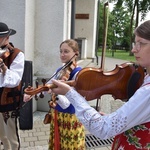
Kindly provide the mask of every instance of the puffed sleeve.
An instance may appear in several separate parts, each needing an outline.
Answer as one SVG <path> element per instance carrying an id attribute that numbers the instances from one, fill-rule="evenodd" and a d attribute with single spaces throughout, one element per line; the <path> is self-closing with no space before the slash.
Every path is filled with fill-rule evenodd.
<path id="1" fill-rule="evenodd" d="M 13 60 L 12 64 L 11 64 L 9 69 L 7 69 L 4 75 L 1 72 L 0 77 L 0 86 L 3 87 L 7 87 L 12 88 L 18 86 L 22 78 L 23 73 L 24 69 L 24 54 L 21 52 L 20 51 L 14 60 Z"/>

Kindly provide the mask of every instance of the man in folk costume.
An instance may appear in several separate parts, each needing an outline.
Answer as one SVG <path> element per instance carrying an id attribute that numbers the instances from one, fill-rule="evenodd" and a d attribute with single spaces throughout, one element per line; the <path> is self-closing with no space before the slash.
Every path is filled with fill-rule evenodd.
<path id="1" fill-rule="evenodd" d="M 17 115 L 18 110 L 21 92 L 21 81 L 24 69 L 24 55 L 22 51 L 14 47 L 12 43 L 9 42 L 9 38 L 10 36 L 15 34 L 16 32 L 15 30 L 8 28 L 8 26 L 4 23 L 0 22 L 0 139 L 3 144 L 5 150 L 19 150 L 20 148 L 20 140 L 18 132 L 17 121 L 18 113 Z"/>

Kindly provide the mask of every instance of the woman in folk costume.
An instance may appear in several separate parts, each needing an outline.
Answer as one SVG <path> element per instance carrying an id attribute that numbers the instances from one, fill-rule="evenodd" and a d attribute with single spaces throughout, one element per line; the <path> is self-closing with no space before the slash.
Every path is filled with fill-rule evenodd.
<path id="1" fill-rule="evenodd" d="M 112 150 L 150 150 L 150 20 L 143 23 L 135 29 L 135 44 L 132 50 L 136 59 L 137 63 L 143 67 L 145 67 L 147 71 L 147 75 L 145 76 L 143 84 L 125 104 L 113 113 L 106 115 L 102 115 L 90 106 L 84 98 L 72 88 L 68 85 L 64 83 L 55 80 L 51 81 L 58 87 L 51 90 L 53 92 L 57 94 L 61 94 L 66 96 L 66 101 L 61 101 L 61 98 L 58 102 L 62 105 L 65 104 L 69 100 L 75 109 L 75 113 L 78 118 L 87 129 L 93 134 L 98 137 L 102 139 L 107 139 L 115 136 L 112 148 Z"/>
<path id="2" fill-rule="evenodd" d="M 84 150 L 85 148 L 85 138 L 84 127 L 79 121 L 75 115 L 75 110 L 72 104 L 68 101 L 70 103 L 66 103 L 62 107 L 58 100 L 61 99 L 61 101 L 65 101 L 66 97 L 62 95 L 55 95 L 50 102 L 52 118 L 51 117 L 50 129 L 49 148 L 49 150 Z M 78 44 L 75 40 L 71 39 L 70 39 L 63 41 L 60 45 L 60 58 L 61 62 L 65 64 L 69 62 L 69 59 L 73 61 L 74 68 L 73 66 L 71 73 L 70 71 L 69 77 L 62 76 L 61 80 L 71 80 L 75 79 L 76 75 L 81 69 L 81 67 L 77 66 L 77 64 L 76 59 L 79 54 L 79 51 Z M 57 75 L 53 77 L 56 79 L 60 79 L 59 75 Z M 60 67 L 56 72 L 56 73 L 60 71 L 62 67 Z M 51 80 L 46 83 L 51 83 Z"/>

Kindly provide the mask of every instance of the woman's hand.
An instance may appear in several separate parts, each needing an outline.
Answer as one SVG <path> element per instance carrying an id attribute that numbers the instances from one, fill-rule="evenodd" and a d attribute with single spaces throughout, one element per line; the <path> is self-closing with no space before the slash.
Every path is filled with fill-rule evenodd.
<path id="1" fill-rule="evenodd" d="M 102 116 L 107 115 L 103 112 L 99 112 L 101 116 L 102 114 Z"/>
<path id="2" fill-rule="evenodd" d="M 58 87 L 51 89 L 53 93 L 63 95 L 64 95 L 72 88 L 70 86 L 58 80 L 54 80 L 53 78 L 52 83 Z"/>
<path id="3" fill-rule="evenodd" d="M 26 102 L 30 101 L 31 100 L 33 96 L 26 94 L 24 94 L 23 101 Z"/>

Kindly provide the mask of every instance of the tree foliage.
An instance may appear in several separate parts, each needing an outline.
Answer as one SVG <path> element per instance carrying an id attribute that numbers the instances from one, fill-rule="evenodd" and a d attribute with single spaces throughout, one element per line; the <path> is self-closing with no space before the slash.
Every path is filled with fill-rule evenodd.
<path id="1" fill-rule="evenodd" d="M 107 46 L 109 46 L 109 48 L 115 48 L 116 45 L 121 45 L 121 47 L 125 47 L 127 50 L 131 50 L 132 48 L 132 43 L 134 39 L 133 36 L 133 30 L 138 26 L 139 22 L 139 21 L 143 21 L 145 19 L 146 15 L 150 10 L 150 1 L 148 0 L 112 0 L 111 2 L 115 3 L 114 4 L 114 8 L 112 12 L 110 12 L 109 17 L 108 29 L 107 42 Z M 100 15 L 99 24 L 100 24 L 99 29 L 99 46 L 102 45 L 103 33 L 104 28 L 103 25 L 103 11 L 104 7 L 103 4 L 100 4 L 99 11 L 100 12 L 99 17 Z"/>
<path id="2" fill-rule="evenodd" d="M 130 32 L 129 38 L 130 36 L 130 49 L 132 49 L 132 43 L 134 38 L 133 37 L 133 29 L 137 27 L 139 23 L 139 21 L 143 21 L 145 19 L 146 15 L 150 10 L 150 1 L 148 0 L 111 0 L 116 3 L 116 6 L 114 7 L 122 7 L 127 10 L 127 11 L 131 13 L 130 22 L 130 30 L 129 34 Z M 135 18 L 135 22 L 134 20 Z"/>
<path id="3" fill-rule="evenodd" d="M 116 8 L 111 12 L 109 12 L 108 32 L 107 33 L 107 46 L 111 49 L 116 49 L 116 47 L 117 45 L 121 47 L 126 47 L 124 48 L 129 49 L 129 19 L 130 15 L 127 12 L 127 11 L 121 8 Z M 99 39 L 99 46 L 103 45 L 102 44 L 103 38 L 104 24 L 103 11 L 104 7 L 101 3 L 100 10 L 100 18 Z"/>

